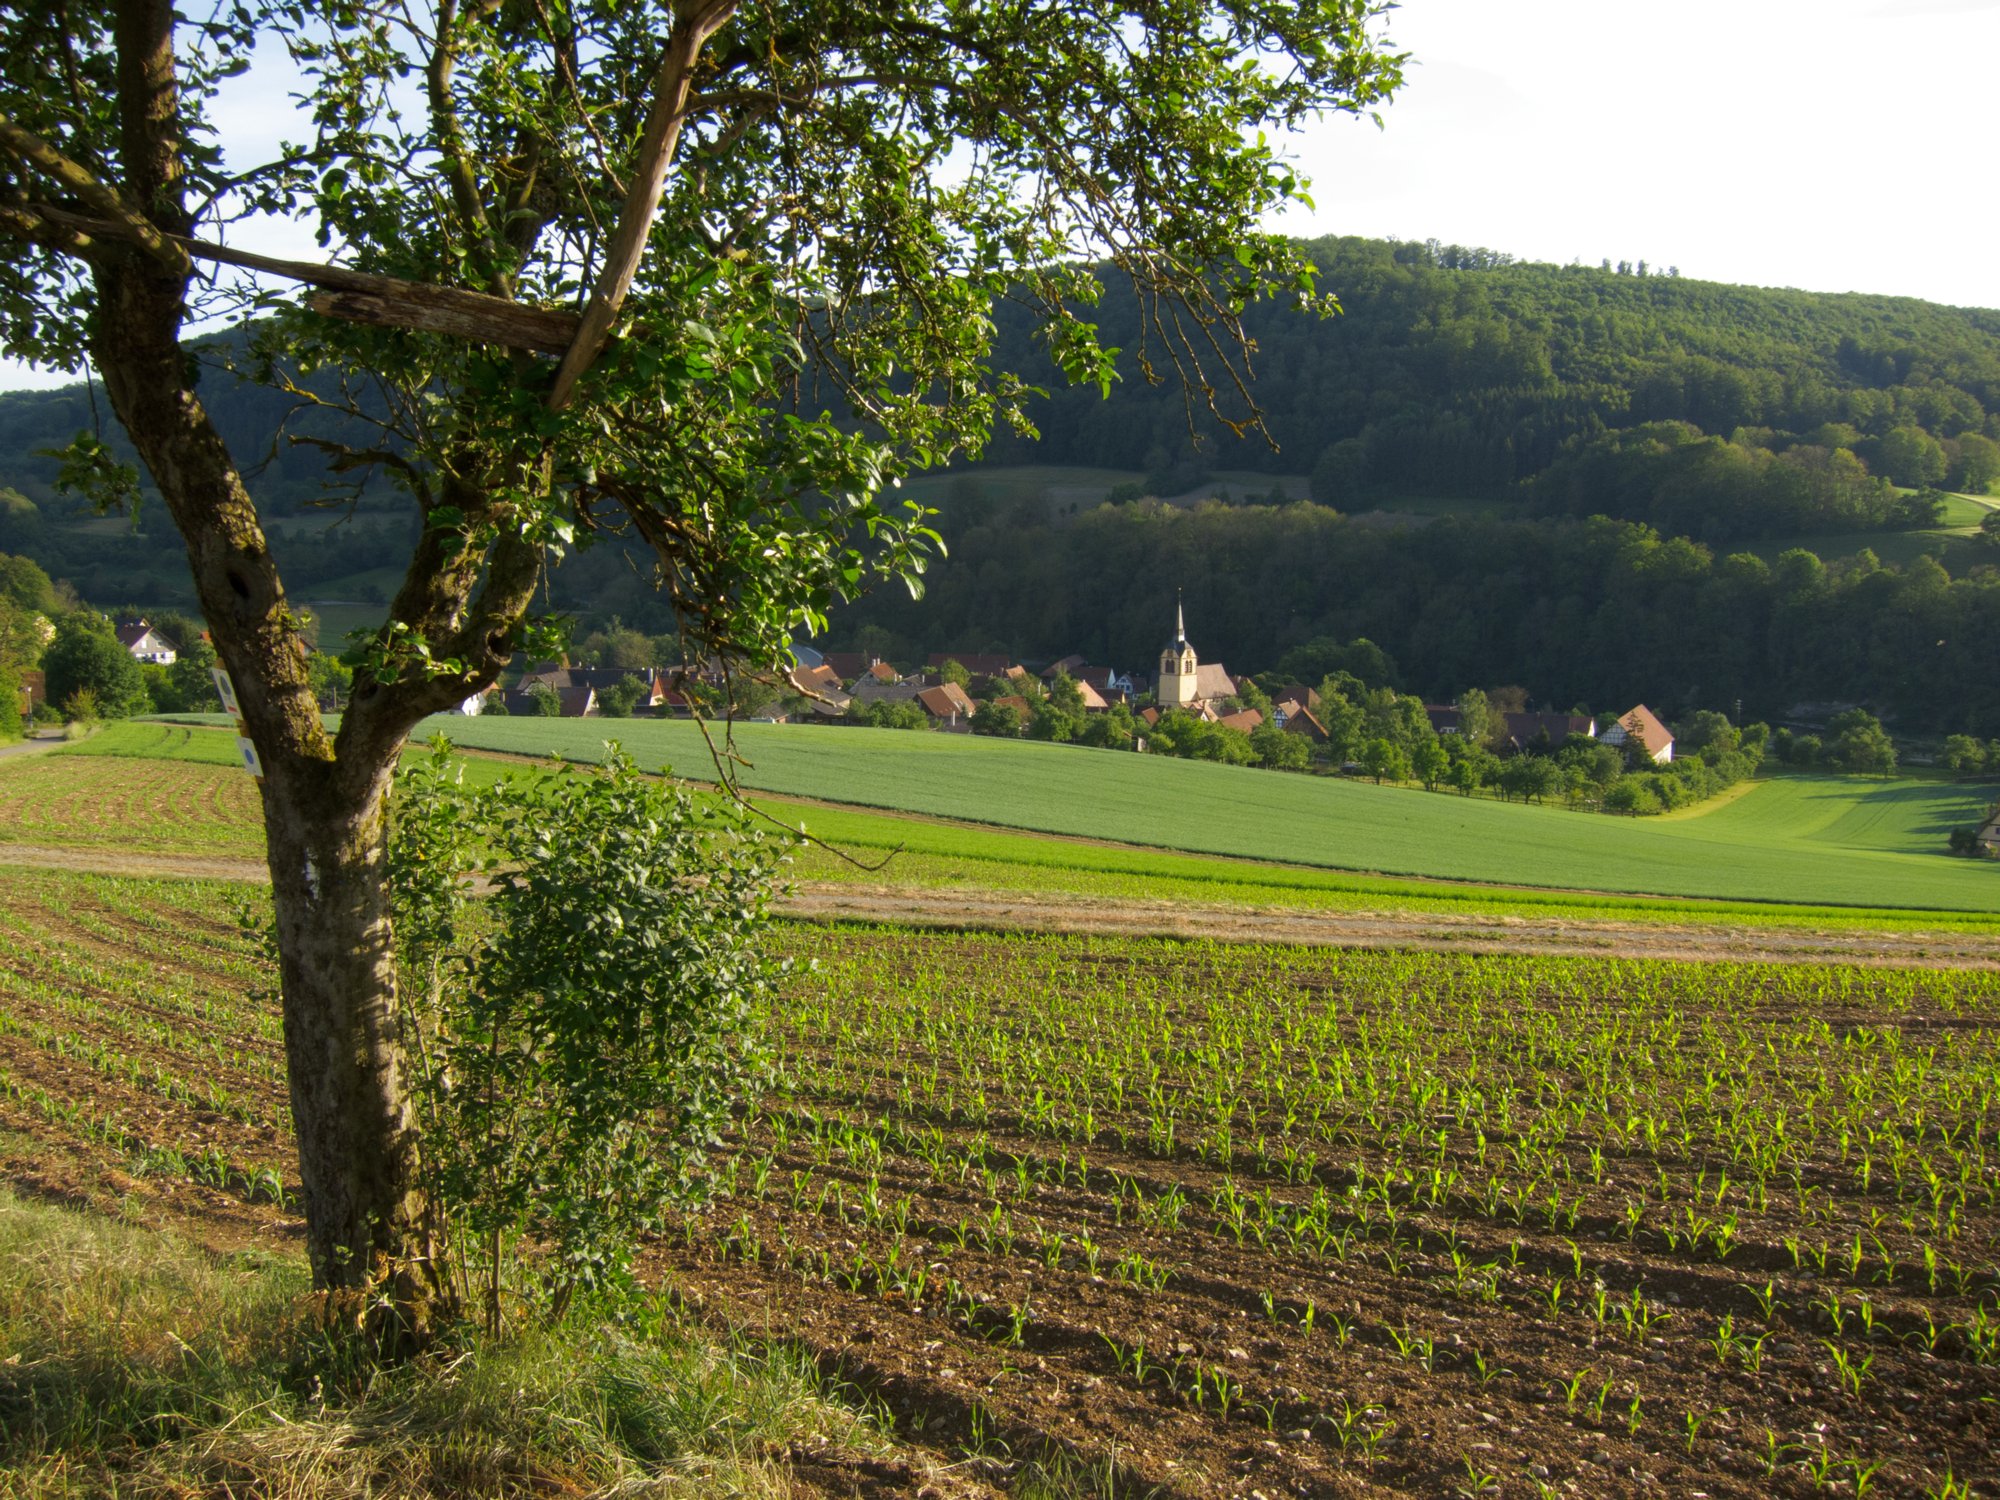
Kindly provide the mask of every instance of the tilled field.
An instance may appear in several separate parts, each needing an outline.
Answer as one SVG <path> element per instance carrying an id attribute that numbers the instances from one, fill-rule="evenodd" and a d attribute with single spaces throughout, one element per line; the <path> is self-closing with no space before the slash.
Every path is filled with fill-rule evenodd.
<path id="1" fill-rule="evenodd" d="M 7 765 L 0 781 L 0 844 L 112 847 L 131 851 L 183 850 L 257 858 L 264 852 L 262 811 L 256 783 L 237 767 L 129 757 L 56 754 L 35 756 Z"/>
<path id="2" fill-rule="evenodd" d="M 1125 1485 L 1202 1494 L 1955 1495 L 2000 1489 L 2000 1212 L 2000 977 L 1985 972 L 1317 950 L 1078 936 L 986 936 L 782 927 L 779 942 L 818 964 L 774 1021 L 780 1077 L 719 1167 L 718 1197 L 646 1258 L 711 1317 L 803 1343 L 884 1401 L 908 1436 L 981 1461 L 992 1476 L 1052 1445 L 1115 1463 Z M 0 1152 L 15 1179 L 193 1224 L 220 1241 L 288 1234 L 282 1065 L 259 964 L 220 887 L 52 874 L 8 877 L 0 897 Z"/>

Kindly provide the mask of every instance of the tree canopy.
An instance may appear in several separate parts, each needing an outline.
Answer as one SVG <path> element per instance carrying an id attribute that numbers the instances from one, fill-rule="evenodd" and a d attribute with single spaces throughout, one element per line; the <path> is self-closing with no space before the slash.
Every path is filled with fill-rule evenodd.
<path id="1" fill-rule="evenodd" d="M 415 721 L 486 686 L 525 642 L 547 559 L 610 532 L 641 544 L 690 647 L 722 660 L 783 663 L 793 634 L 878 579 L 918 580 L 934 545 L 921 507 L 884 500 L 903 473 L 981 450 L 995 425 L 1027 426 L 1021 379 L 991 357 L 996 300 L 1024 309 L 1065 378 L 1103 391 L 1117 358 L 1085 314 L 1119 275 L 1147 307 L 1135 358 L 1179 372 L 1192 404 L 1222 412 L 1239 385 L 1242 311 L 1265 293 L 1314 299 L 1313 266 L 1264 222 L 1305 189 L 1269 136 L 1329 112 L 1365 112 L 1399 81 L 1374 0 L 1228 0 L 1130 9 L 1045 0 L 874 0 L 805 4 L 704 0 L 348 6 L 253 0 L 185 18 L 166 0 L 83 0 L 11 11 L 0 39 L 0 334 L 10 352 L 75 370 L 87 357 L 187 546 L 199 602 L 264 764 L 262 790 L 309 1254 L 315 1275 L 388 1338 L 426 1335 L 451 1291 L 440 1275 L 403 1039 L 385 866 L 387 799 L 398 750 Z M 239 373 L 374 433 L 298 432 L 345 473 L 384 472 L 407 494 L 416 533 L 386 621 L 360 652 L 337 732 L 322 726 L 301 615 L 292 608 L 245 465 L 208 417 L 189 321 L 234 297 L 270 308 Z M 309 137 L 265 161 L 242 160 L 221 129 L 259 54 L 285 59 L 312 99 Z M 138 483 L 94 433 L 66 454 L 64 476 L 108 505 L 130 502 Z M 328 256 L 281 262 L 233 244 L 270 213 L 307 218 Z"/>

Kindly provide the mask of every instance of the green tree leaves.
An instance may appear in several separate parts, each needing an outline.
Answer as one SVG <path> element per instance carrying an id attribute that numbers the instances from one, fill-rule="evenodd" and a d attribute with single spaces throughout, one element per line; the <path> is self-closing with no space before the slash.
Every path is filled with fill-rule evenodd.
<path id="1" fill-rule="evenodd" d="M 42 667 L 46 675 L 48 701 L 60 708 L 67 706 L 78 693 L 89 693 L 94 714 L 117 718 L 144 711 L 149 702 L 141 666 L 118 640 L 109 621 L 80 610 L 67 613 L 56 622 L 54 635 L 43 653 Z"/>
<path id="2" fill-rule="evenodd" d="M 703 1165 L 730 1108 L 761 1070 L 751 1019 L 785 972 L 757 944 L 782 846 L 751 828 L 746 817 L 639 774 L 615 752 L 602 769 L 550 772 L 480 790 L 466 786 L 442 742 L 398 781 L 390 851 L 402 984 L 411 1001 L 412 1053 L 419 1061 L 427 1163 L 437 1209 L 459 1234 L 464 1252 L 482 1258 L 488 1313 L 497 1319 L 499 1262 L 491 1248 L 527 1235 L 547 1251 L 534 1272 L 546 1306 L 557 1311 L 575 1292 L 621 1281 L 635 1236 L 658 1225 L 664 1210 L 704 1192 Z M 475 875 L 491 888 L 481 901 L 470 899 Z"/>

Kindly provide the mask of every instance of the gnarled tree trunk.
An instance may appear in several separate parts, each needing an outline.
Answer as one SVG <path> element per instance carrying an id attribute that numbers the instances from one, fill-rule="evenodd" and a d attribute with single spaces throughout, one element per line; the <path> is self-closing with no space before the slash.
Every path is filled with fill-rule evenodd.
<path id="1" fill-rule="evenodd" d="M 382 1344 L 425 1339 L 450 1300 L 421 1180 L 415 1109 L 407 1085 L 385 865 L 385 799 L 393 766 L 343 776 L 333 767 L 304 766 L 267 776 L 263 796 L 282 991 L 285 1048 L 307 1223 L 307 1250 L 317 1287 L 358 1295 L 351 1308 Z"/>
<path id="2" fill-rule="evenodd" d="M 248 494 L 187 378 L 178 336 L 180 288 L 152 264 L 122 257 L 98 276 L 107 309 L 94 353 L 109 395 L 181 530 L 217 653 L 236 682 L 245 722 L 265 766 L 263 799 L 280 966 L 285 1041 L 309 1254 L 315 1284 L 368 1324 L 372 1338 L 391 1349 L 427 1338 L 448 1297 L 423 1196 L 413 1106 L 406 1089 L 385 862 L 385 800 L 404 726 L 361 737 L 336 757 L 308 681 L 305 649 Z M 424 705 L 412 703 L 404 714 L 412 722 Z"/>

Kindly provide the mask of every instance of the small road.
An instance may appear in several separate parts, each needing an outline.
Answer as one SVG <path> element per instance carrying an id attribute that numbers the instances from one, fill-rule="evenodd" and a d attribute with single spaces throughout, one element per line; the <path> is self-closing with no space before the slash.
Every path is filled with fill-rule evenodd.
<path id="1" fill-rule="evenodd" d="M 30 737 L 18 742 L 0 745 L 0 758 L 41 753 L 59 748 L 67 742 L 59 736 L 52 737 Z"/>
<path id="2" fill-rule="evenodd" d="M 1436 951 L 1751 962 L 1830 962 L 1919 967 L 2000 969 L 2000 921 L 1987 931 L 1889 932 L 1716 923 L 1618 921 L 1502 915 L 1314 910 L 1299 908 L 1109 900 L 1047 893 L 927 888 L 842 882 L 800 882 L 773 904 L 778 914 L 794 920 L 886 924 L 941 930 L 1159 937 L 1316 947 L 1411 948 Z M 0 868 L 11 866 L 141 878 L 189 878 L 263 884 L 269 878 L 263 860 L 135 850 L 0 844 Z"/>
<path id="3" fill-rule="evenodd" d="M 943 890 L 828 882 L 799 884 L 776 908 L 787 917 L 828 922 L 862 921 L 945 929 L 1157 936 L 1297 946 L 1415 948 L 1440 951 L 1751 962 L 1835 962 L 1898 966 L 2000 969 L 2000 921 L 1987 932 L 1883 932 L 1715 923 L 1663 923 L 1501 915 L 1344 911 L 1127 901 L 1026 892 Z"/>

